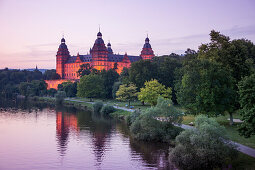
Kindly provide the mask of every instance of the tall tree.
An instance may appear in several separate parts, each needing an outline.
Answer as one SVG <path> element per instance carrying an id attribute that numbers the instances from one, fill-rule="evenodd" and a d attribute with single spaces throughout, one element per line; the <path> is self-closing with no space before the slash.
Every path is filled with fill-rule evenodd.
<path id="1" fill-rule="evenodd" d="M 246 137 L 250 137 L 251 135 L 255 135 L 255 74 L 253 74 L 250 76 L 244 77 L 238 84 L 240 99 L 239 101 L 241 106 L 241 110 L 240 110 L 243 122 L 239 130 L 240 134 L 245 136 Z"/>
<path id="2" fill-rule="evenodd" d="M 230 124 L 233 124 L 233 118 L 232 114 L 235 108 L 236 97 L 237 95 L 234 89 L 234 81 L 232 77 L 228 71 L 223 68 L 219 64 L 210 62 L 206 60 L 194 60 L 188 62 L 181 70 L 181 79 L 177 82 L 175 86 L 177 91 L 177 98 L 178 102 L 186 108 L 188 113 L 199 114 L 206 114 L 210 116 L 214 116 L 228 112 L 230 116 Z"/>
<path id="3" fill-rule="evenodd" d="M 172 92 L 170 87 L 166 88 L 165 86 L 161 84 L 155 79 L 154 80 L 148 81 L 145 82 L 145 87 L 140 89 L 141 90 L 138 94 L 138 99 L 143 102 L 149 103 L 154 106 L 157 104 L 157 100 L 159 96 L 165 97 L 166 98 L 171 99 L 171 94 Z"/>
<path id="4" fill-rule="evenodd" d="M 92 98 L 101 97 L 102 97 L 104 92 L 103 89 L 104 89 L 103 80 L 101 76 L 99 75 L 94 74 L 91 74 L 81 77 L 79 84 L 78 82 L 77 92 L 77 96 L 81 97 L 85 97 L 90 98 L 90 101 L 92 101 Z"/>
<path id="5" fill-rule="evenodd" d="M 129 102 L 129 106 L 130 106 L 130 102 L 136 99 L 137 97 L 137 88 L 134 84 L 130 83 L 131 84 L 126 84 L 120 85 L 120 86 L 117 92 L 116 91 L 116 96 L 117 98 L 115 99 L 122 101 L 127 101 Z"/>
<path id="6" fill-rule="evenodd" d="M 91 64 L 87 63 L 85 64 L 80 65 L 80 68 L 77 73 L 79 73 L 77 74 L 81 77 L 85 75 L 89 75 L 92 71 L 93 67 L 89 65 Z"/>
<path id="7" fill-rule="evenodd" d="M 138 88 L 139 89 L 143 86 L 146 81 L 149 81 L 154 78 L 155 79 L 159 78 L 158 77 L 158 68 L 156 63 L 152 62 L 149 60 L 140 60 L 140 61 L 132 63 L 130 68 L 129 71 L 129 78 L 131 82 L 135 84 Z"/>

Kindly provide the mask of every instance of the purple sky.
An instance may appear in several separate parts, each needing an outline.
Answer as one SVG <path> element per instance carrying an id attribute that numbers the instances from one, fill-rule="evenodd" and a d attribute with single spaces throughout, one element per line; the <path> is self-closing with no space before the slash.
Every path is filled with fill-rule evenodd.
<path id="1" fill-rule="evenodd" d="M 205 43 L 209 41 L 209 34 L 212 29 L 219 31 L 232 39 L 239 38 L 246 38 L 255 42 L 255 0 L 149 0 L 0 0 L 0 69 L 5 67 L 14 68 L 34 68 L 36 64 L 40 68 L 55 68 L 55 57 L 63 32 L 71 55 L 82 54 L 86 54 L 93 45 L 100 23 L 103 37 L 106 44 L 110 39 L 114 53 L 118 53 L 122 54 L 126 52 L 131 55 L 139 55 L 147 32 L 148 32 L 152 47 L 156 55 L 160 55 L 169 54 L 173 52 L 180 54 L 184 52 L 188 47 L 196 50 L 201 43 Z"/>

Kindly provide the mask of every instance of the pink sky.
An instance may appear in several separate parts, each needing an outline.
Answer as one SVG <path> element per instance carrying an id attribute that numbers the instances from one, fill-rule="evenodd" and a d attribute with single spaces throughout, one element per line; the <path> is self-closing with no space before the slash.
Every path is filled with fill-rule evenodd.
<path id="1" fill-rule="evenodd" d="M 156 55 L 160 55 L 169 54 L 173 52 L 180 54 L 184 52 L 188 47 L 196 50 L 201 43 L 205 43 L 209 41 L 209 32 L 213 29 L 231 37 L 231 39 L 240 38 L 247 38 L 255 43 L 255 0 L 215 0 L 211 1 L 207 0 L 89 0 L 0 0 L 0 69 L 7 67 L 12 68 L 34 68 L 36 64 L 40 68 L 55 68 L 55 57 L 63 32 L 65 35 L 66 43 L 70 51 L 71 55 L 82 54 L 86 54 L 93 45 L 100 23 L 103 37 L 106 44 L 110 39 L 114 53 L 127 53 L 131 55 L 139 55 L 147 33 L 148 31 L 152 47 Z"/>

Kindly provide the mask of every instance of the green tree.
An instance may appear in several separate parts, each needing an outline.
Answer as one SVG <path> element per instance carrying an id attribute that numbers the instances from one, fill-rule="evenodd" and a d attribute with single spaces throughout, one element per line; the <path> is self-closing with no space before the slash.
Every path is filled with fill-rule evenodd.
<path id="1" fill-rule="evenodd" d="M 104 89 L 103 80 L 101 76 L 99 75 L 93 74 L 89 74 L 91 75 L 88 75 L 81 77 L 79 84 L 78 82 L 77 92 L 77 96 L 81 97 L 85 97 L 90 98 L 90 101 L 92 101 L 92 98 L 101 97 L 102 97 L 104 92 L 103 89 Z"/>
<path id="2" fill-rule="evenodd" d="M 122 101 L 128 101 L 129 103 L 129 107 L 130 105 L 130 103 L 131 101 L 136 99 L 137 97 L 137 88 L 134 84 L 130 83 L 131 84 L 126 84 L 120 85 L 120 86 L 117 92 L 116 93 L 117 98 L 115 99 Z"/>
<path id="3" fill-rule="evenodd" d="M 177 92 L 177 99 L 180 104 L 186 108 L 188 113 L 198 114 L 202 113 L 211 116 L 216 116 L 228 112 L 230 116 L 230 124 L 233 124 L 233 118 L 232 114 L 235 108 L 235 103 L 237 94 L 234 89 L 234 81 L 232 77 L 229 72 L 216 63 L 210 62 L 206 60 L 190 60 L 181 70 L 181 79 L 177 81 L 175 85 Z"/>
<path id="4" fill-rule="evenodd" d="M 63 91 L 58 91 L 55 96 L 56 100 L 57 105 L 58 104 L 62 104 L 64 100 L 65 96 L 66 98 L 66 93 Z"/>
<path id="5" fill-rule="evenodd" d="M 139 60 L 141 61 L 134 62 L 132 63 L 130 68 L 129 71 L 129 80 L 136 85 L 137 88 L 138 86 L 138 89 L 142 88 L 144 84 L 146 81 L 150 81 L 152 79 L 157 79 L 158 77 L 158 69 L 157 64 L 149 60 Z"/>
<path id="6" fill-rule="evenodd" d="M 157 104 L 157 100 L 159 96 L 160 96 L 171 99 L 171 92 L 172 92 L 170 87 L 167 88 L 163 85 L 159 83 L 155 78 L 154 80 L 148 81 L 145 82 L 145 87 L 140 89 L 141 90 L 138 94 L 138 99 L 143 102 L 149 103 L 154 106 Z"/>
<path id="7" fill-rule="evenodd" d="M 180 133 L 181 129 L 182 128 L 176 127 L 173 125 L 174 123 L 179 124 L 182 120 L 182 114 L 173 107 L 171 100 L 167 99 L 162 98 L 164 97 L 159 97 L 156 106 L 147 109 L 140 114 L 135 112 L 133 117 L 136 119 L 135 120 L 131 120 L 131 123 L 130 130 L 134 138 L 139 139 L 137 140 L 151 141 L 168 142 L 172 139 L 173 139 Z"/>
<path id="8" fill-rule="evenodd" d="M 245 136 L 246 137 L 250 137 L 251 135 L 255 135 L 255 74 L 252 74 L 252 75 L 245 77 L 238 83 L 238 87 L 239 91 L 238 91 L 240 98 L 239 102 L 241 107 L 240 114 L 241 112 L 242 120 L 244 121 L 239 129 L 240 134 Z"/>
<path id="9" fill-rule="evenodd" d="M 66 96 L 69 97 L 75 97 L 77 92 L 77 82 L 71 83 L 73 82 L 63 82 L 62 85 L 63 85 L 62 90 L 66 92 Z"/>
<path id="10" fill-rule="evenodd" d="M 103 70 L 98 74 L 102 77 L 104 86 L 104 92 L 105 92 L 103 97 L 106 98 L 112 98 L 112 92 L 113 86 L 116 81 L 118 81 L 119 75 L 117 72 L 112 69 L 108 69 L 110 70 L 105 71 L 107 70 Z"/>
<path id="11" fill-rule="evenodd" d="M 195 129 L 188 129 L 182 132 L 176 139 L 176 146 L 172 149 L 170 148 L 169 158 L 171 162 L 172 162 L 178 167 L 182 169 L 195 169 L 193 170 L 202 169 L 207 169 L 222 168 L 222 166 L 226 164 L 229 160 L 233 160 L 236 156 L 238 152 L 235 150 L 237 146 L 233 145 L 227 136 L 226 131 L 224 127 L 219 125 L 215 120 L 211 118 L 207 118 L 206 116 L 198 116 L 195 120 Z"/>
<path id="12" fill-rule="evenodd" d="M 50 69 L 52 70 L 46 70 L 43 75 L 43 79 L 46 80 L 51 80 L 60 79 L 60 75 L 56 73 L 56 70 L 54 69 Z"/>
<path id="13" fill-rule="evenodd" d="M 50 88 L 47 93 L 48 93 L 49 96 L 54 97 L 57 92 L 57 90 L 53 88 Z"/>
<path id="14" fill-rule="evenodd" d="M 207 44 L 203 44 L 199 47 L 199 51 L 198 56 L 201 59 L 207 59 L 211 61 L 214 61 L 221 64 L 224 67 L 231 72 L 232 76 L 235 78 L 236 82 L 240 81 L 242 77 L 249 75 L 250 75 L 252 69 L 254 69 L 255 57 L 255 47 L 253 43 L 251 41 L 243 39 L 239 39 L 231 41 L 229 37 L 212 30 L 210 34 L 211 40 L 211 42 Z"/>
<path id="15" fill-rule="evenodd" d="M 87 63 L 85 64 L 80 65 L 80 67 L 77 73 L 79 73 L 77 74 L 81 77 L 85 75 L 89 75 L 92 71 L 93 67 L 89 65 L 91 64 Z"/>
<path id="16" fill-rule="evenodd" d="M 118 81 L 119 82 L 115 82 L 113 85 L 112 90 L 112 96 L 115 100 L 116 96 L 116 92 L 117 92 L 119 88 L 122 83 Z"/>
<path id="17" fill-rule="evenodd" d="M 123 85 L 124 84 L 129 84 L 130 83 L 129 76 L 129 69 L 125 67 L 124 67 L 121 73 L 119 78 Z"/>

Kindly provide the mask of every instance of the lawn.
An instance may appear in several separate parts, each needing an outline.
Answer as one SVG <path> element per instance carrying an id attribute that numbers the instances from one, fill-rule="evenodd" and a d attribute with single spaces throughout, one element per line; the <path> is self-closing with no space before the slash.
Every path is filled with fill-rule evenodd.
<path id="1" fill-rule="evenodd" d="M 234 123 L 234 125 L 232 126 L 229 125 L 229 115 L 223 115 L 225 116 L 220 116 L 216 117 L 217 122 L 222 125 L 225 126 L 226 129 L 229 137 L 231 140 L 236 142 L 250 147 L 255 148 L 255 136 L 249 137 L 251 138 L 246 138 L 242 136 L 240 136 L 237 129 L 238 129 L 238 124 L 240 123 Z M 187 126 L 190 122 L 194 122 L 195 116 L 193 115 L 187 115 L 183 117 L 183 124 L 187 124 Z M 236 119 L 240 118 L 240 115 L 236 113 L 232 116 Z"/>

